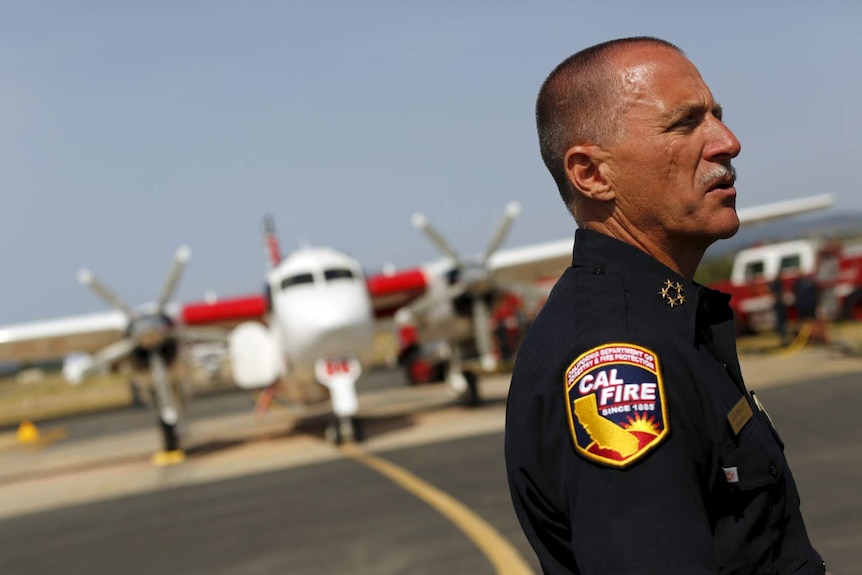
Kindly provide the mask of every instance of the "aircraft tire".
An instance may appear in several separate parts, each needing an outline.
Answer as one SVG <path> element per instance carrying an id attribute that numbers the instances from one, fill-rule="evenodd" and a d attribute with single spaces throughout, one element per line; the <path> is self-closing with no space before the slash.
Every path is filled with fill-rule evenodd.
<path id="1" fill-rule="evenodd" d="M 180 444 L 179 436 L 176 424 L 171 424 L 167 423 L 159 416 L 159 425 L 162 433 L 163 443 L 163 448 L 165 452 L 173 452 L 181 449 Z"/>
<path id="2" fill-rule="evenodd" d="M 333 418 L 327 426 L 325 432 L 325 436 L 326 440 L 334 445 L 340 445 L 349 442 L 360 441 L 364 438 L 363 427 L 360 420 L 354 417 L 344 417 L 340 418 Z"/>

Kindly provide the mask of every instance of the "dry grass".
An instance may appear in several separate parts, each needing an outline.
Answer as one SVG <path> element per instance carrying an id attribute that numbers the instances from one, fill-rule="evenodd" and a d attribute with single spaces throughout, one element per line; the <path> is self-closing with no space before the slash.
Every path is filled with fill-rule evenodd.
<path id="1" fill-rule="evenodd" d="M 79 385 L 73 386 L 66 382 L 60 374 L 46 374 L 43 378 L 27 383 L 20 383 L 14 378 L 0 378 L 0 426 L 15 425 L 25 420 L 45 420 L 78 412 L 127 406 L 132 399 L 126 376 L 114 375 L 96 376 Z"/>

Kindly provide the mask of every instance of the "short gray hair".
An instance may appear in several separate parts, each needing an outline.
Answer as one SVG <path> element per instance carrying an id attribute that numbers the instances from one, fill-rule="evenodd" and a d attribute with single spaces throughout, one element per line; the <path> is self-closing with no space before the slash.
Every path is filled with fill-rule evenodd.
<path id="1" fill-rule="evenodd" d="M 639 43 L 649 43 L 661 45 L 682 53 L 681 49 L 669 42 L 653 37 L 642 36 L 612 40 L 589 47 L 567 58 L 552 71 L 540 89 L 536 105 L 536 118 L 541 156 L 558 187 L 561 196 L 568 209 L 574 214 L 575 193 L 567 178 L 564 163 L 565 154 L 572 146 L 580 144 L 610 145 L 618 142 L 623 136 L 621 100 L 618 96 L 622 88 L 611 58 L 612 53 L 620 48 Z"/>

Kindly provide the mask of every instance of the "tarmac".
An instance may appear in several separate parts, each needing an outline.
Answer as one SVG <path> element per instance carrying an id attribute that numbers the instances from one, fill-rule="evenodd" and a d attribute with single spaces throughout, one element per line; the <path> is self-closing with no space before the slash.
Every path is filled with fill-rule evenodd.
<path id="1" fill-rule="evenodd" d="M 127 431 L 80 440 L 66 439 L 64 429 L 47 424 L 39 430 L 40 439 L 28 444 L 18 443 L 13 433 L 0 435 L 0 518 L 96 500 L 292 467 L 343 458 L 341 451 L 321 439 L 325 406 L 297 411 L 277 406 L 261 419 L 253 417 L 251 410 L 192 420 L 186 442 L 190 457 L 185 464 L 169 468 L 142 466 L 159 448 L 159 439 L 154 427 Z M 487 408 L 480 410 L 462 410 L 443 383 L 414 387 L 393 387 L 366 392 L 360 396 L 360 412 L 366 416 L 370 438 L 361 445 L 367 452 L 380 452 L 502 430 L 508 374 L 485 377 L 481 385 Z M 740 360 L 748 388 L 756 390 L 862 371 L 862 357 L 851 356 L 833 348 L 809 346 L 799 351 L 743 355 Z"/>
<path id="2" fill-rule="evenodd" d="M 504 537 L 492 538 L 485 558 L 463 559 L 471 565 L 492 565 L 507 539 L 516 543 L 509 556 L 533 561 L 505 499 L 505 483 L 493 472 L 494 490 L 489 491 L 488 467 L 500 464 L 496 459 L 478 460 L 492 446 L 498 445 L 503 427 L 508 375 L 485 377 L 481 383 L 485 404 L 479 409 L 463 409 L 443 384 L 409 387 L 396 383 L 360 394 L 360 412 L 365 415 L 368 437 L 354 452 L 330 445 L 323 438 L 326 406 L 300 411 L 279 407 L 260 419 L 253 418 L 250 407 L 227 413 L 213 413 L 192 419 L 186 441 L 189 457 L 184 464 L 166 467 L 151 466 L 150 458 L 160 445 L 154 425 L 77 438 L 61 425 L 46 424 L 39 427 L 39 440 L 26 444 L 18 443 L 10 432 L 0 438 L 0 526 L 54 523 L 53 515 L 64 508 L 75 514 L 112 508 L 123 509 L 138 497 L 166 494 L 195 486 L 199 493 L 206 488 L 230 493 L 265 480 L 292 483 L 290 472 L 304 478 L 292 488 L 298 492 L 315 487 L 332 490 L 341 481 L 333 478 L 356 474 L 343 466 L 352 459 L 372 468 L 392 460 L 410 463 L 417 476 L 431 478 L 434 485 L 446 485 L 458 476 L 474 485 L 461 496 L 493 521 Z M 747 387 L 754 390 L 817 389 L 811 382 L 840 380 L 842 392 L 858 389 L 856 376 L 862 376 L 862 357 L 850 355 L 835 347 L 807 346 L 803 348 L 740 356 Z M 845 457 L 811 443 L 815 434 L 800 431 L 794 441 L 811 449 L 812 455 L 800 455 L 803 477 L 817 477 L 819 467 Z M 834 501 L 823 500 L 845 488 L 853 492 L 861 477 L 855 468 L 840 469 L 833 493 L 814 494 L 821 507 L 835 509 Z M 835 534 L 835 545 L 856 546 L 862 539 L 859 534 Z M 839 399 L 840 419 L 846 423 L 857 407 Z M 830 534 L 832 518 L 814 516 L 815 526 Z M 792 413 L 794 403 L 801 402 L 791 394 L 783 394 L 784 414 Z M 452 449 L 475 448 L 472 462 Z M 454 568 L 449 573 L 486 572 L 472 567 Z M 319 570 L 325 558 L 308 556 L 308 562 Z M 523 562 L 517 573 L 536 572 L 534 561 L 531 567 Z M 422 468 L 439 459 L 440 468 L 425 472 Z M 433 487 L 401 487 L 428 494 Z M 274 563 L 249 572 L 270 573 Z M 859 446 L 848 438 L 846 449 L 859 450 Z M 378 572 L 403 572 L 392 566 Z M 472 540 L 480 550 L 481 535 Z M 317 470 L 328 470 L 325 481 Z M 488 507 L 491 491 L 497 499 Z M 100 572 L 89 568 L 77 572 Z M 491 572 L 504 573 L 497 566 Z M 322 483 L 336 481 L 328 487 Z"/>
<path id="3" fill-rule="evenodd" d="M 0 519 L 65 506 L 179 486 L 232 478 L 279 469 L 324 462 L 345 457 L 341 450 L 322 439 L 326 410 L 321 407 L 295 411 L 278 406 L 262 418 L 255 418 L 250 410 L 193 420 L 186 440 L 189 456 L 185 463 L 167 468 L 146 464 L 159 448 L 159 438 L 154 427 L 80 440 L 67 439 L 63 429 L 49 424 L 39 429 L 40 440 L 20 445 L 11 431 L 0 438 Z M 410 388 L 399 387 L 370 392 L 360 396 L 360 411 L 364 416 L 369 438 L 361 444 L 367 452 L 383 451 L 484 433 L 502 429 L 502 411 L 508 384 L 507 375 L 485 378 L 482 385 L 486 408 L 481 410 L 463 410 L 444 384 L 435 384 Z"/>

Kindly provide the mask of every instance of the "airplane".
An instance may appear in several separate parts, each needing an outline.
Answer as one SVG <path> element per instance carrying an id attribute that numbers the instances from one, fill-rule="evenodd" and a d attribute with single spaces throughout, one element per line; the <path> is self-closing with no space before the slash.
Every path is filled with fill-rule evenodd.
<path id="1" fill-rule="evenodd" d="M 362 366 L 370 364 L 372 358 L 375 326 L 372 305 L 363 270 L 356 258 L 334 248 L 305 246 L 281 259 L 272 218 L 265 218 L 264 237 L 268 251 L 270 270 L 267 277 L 266 294 L 268 313 L 265 323 L 256 318 L 237 325 L 228 335 L 228 349 L 235 384 L 244 389 L 265 389 L 258 402 L 258 412 L 264 410 L 282 384 L 292 401 L 308 403 L 325 399 L 317 384 L 324 386 L 328 392 L 334 416 L 326 429 L 326 438 L 335 443 L 362 439 L 362 430 L 357 416 L 358 408 L 356 383 L 362 372 Z M 210 317 L 223 315 L 221 303 L 186 306 L 186 323 L 207 324 Z"/>
<path id="2" fill-rule="evenodd" d="M 153 381 L 165 454 L 180 454 L 179 437 L 182 409 L 175 390 L 167 385 L 167 370 L 175 361 L 180 341 L 224 341 L 224 326 L 233 327 L 226 338 L 236 384 L 243 389 L 263 389 L 257 408 L 264 409 L 280 387 L 287 387 L 291 398 L 304 402 L 331 400 L 333 416 L 325 435 L 335 443 L 363 438 L 355 385 L 371 355 L 374 330 L 392 323 L 413 324 L 423 345 L 438 339 L 450 350 L 445 381 L 470 404 L 478 403 L 478 372 L 492 370 L 496 365 L 488 319 L 490 310 L 501 295 L 516 289 L 528 294 L 540 282 L 556 279 L 571 262 L 572 239 L 500 250 L 520 207 L 511 203 L 481 259 L 463 259 L 420 213 L 412 221 L 445 254 L 443 259 L 413 268 L 365 276 L 356 258 L 333 248 L 304 247 L 282 259 L 271 219 L 265 220 L 264 235 L 269 264 L 266 293 L 213 302 L 189 303 L 172 314 L 167 305 L 189 253 L 187 249 L 178 250 L 176 261 L 154 310 L 139 312 L 130 308 L 86 271 L 78 278 L 118 311 L 0 328 L 0 361 L 69 356 L 64 371 L 73 381 L 121 358 L 131 356 Z M 737 210 L 744 225 L 829 207 L 835 200 L 825 195 Z M 479 361 L 466 367 L 462 355 L 465 344 L 473 342 Z M 83 360 L 71 352 L 95 352 Z"/>

